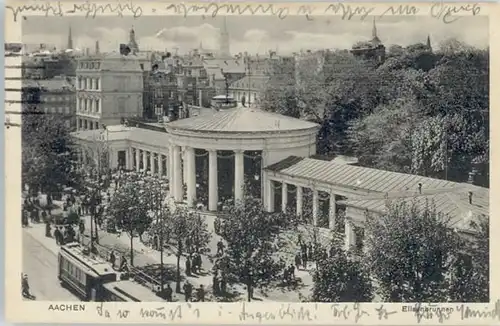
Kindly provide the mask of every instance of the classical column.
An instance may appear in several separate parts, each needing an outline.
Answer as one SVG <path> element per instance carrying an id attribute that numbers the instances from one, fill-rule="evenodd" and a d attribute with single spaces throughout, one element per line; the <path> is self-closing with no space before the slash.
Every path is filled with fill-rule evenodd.
<path id="1" fill-rule="evenodd" d="M 168 171 L 169 189 L 170 197 L 174 197 L 175 189 L 175 182 L 174 173 L 170 171 L 174 171 L 174 158 L 173 160 L 174 151 L 173 146 L 169 146 L 168 164 L 167 173 Z"/>
<path id="2" fill-rule="evenodd" d="M 138 148 L 135 148 L 135 168 L 136 172 L 138 172 L 140 168 L 140 152 Z"/>
<path id="3" fill-rule="evenodd" d="M 158 155 L 158 166 L 159 172 L 158 172 L 160 177 L 162 177 L 164 173 L 163 166 L 164 155 L 160 153 L 156 154 Z"/>
<path id="4" fill-rule="evenodd" d="M 288 189 L 287 184 L 286 182 L 282 182 L 282 208 L 281 206 L 282 212 L 286 212 L 288 203 Z"/>
<path id="5" fill-rule="evenodd" d="M 187 158 L 187 154 L 185 148 L 187 147 L 185 147 L 181 149 L 181 155 L 183 172 L 182 176 L 183 180 L 183 184 L 187 182 L 188 178 Z"/>
<path id="6" fill-rule="evenodd" d="M 194 207 L 195 202 L 196 198 L 196 177 L 195 156 L 195 152 L 194 148 L 190 147 L 185 147 L 185 157 L 186 161 L 185 162 L 187 182 L 187 203 L 188 207 Z"/>
<path id="7" fill-rule="evenodd" d="M 329 229 L 334 230 L 336 227 L 336 204 L 335 195 L 332 191 L 330 194 L 329 201 Z"/>
<path id="8" fill-rule="evenodd" d="M 268 156 L 267 152 L 263 150 L 261 153 L 262 157 L 261 158 L 261 199 L 263 204 L 266 209 L 269 207 L 268 198 L 268 181 L 267 183 L 268 177 L 267 173 L 268 174 L 264 169 L 267 165 L 267 156 Z"/>
<path id="9" fill-rule="evenodd" d="M 209 211 L 217 211 L 218 205 L 218 177 L 217 154 L 217 150 L 210 150 L 209 153 L 209 194 L 208 198 L 209 202 Z"/>
<path id="10" fill-rule="evenodd" d="M 318 191 L 315 189 L 313 189 L 312 192 L 313 192 L 313 196 L 312 201 L 313 199 L 312 208 L 313 222 L 313 226 L 317 226 L 318 219 L 319 205 Z"/>
<path id="11" fill-rule="evenodd" d="M 272 180 L 266 179 L 266 184 L 265 189 L 266 187 L 267 203 L 267 211 L 270 212 L 274 212 L 275 208 L 275 188 L 274 183 Z"/>
<path id="12" fill-rule="evenodd" d="M 297 216 L 301 216 L 303 211 L 303 188 L 300 186 L 296 185 L 296 212 Z"/>
<path id="13" fill-rule="evenodd" d="M 347 251 L 351 249 L 354 245 L 355 243 L 355 239 L 354 226 L 351 220 L 349 220 L 346 216 L 345 221 L 345 250 Z"/>
<path id="14" fill-rule="evenodd" d="M 146 171 L 147 171 L 147 151 L 145 150 L 143 150 L 142 161 L 143 159 L 143 170 Z"/>
<path id="15" fill-rule="evenodd" d="M 234 195 L 235 203 L 241 202 L 243 201 L 244 193 L 244 156 L 243 151 L 238 150 L 238 151 L 233 152 L 235 153 L 235 166 Z"/>
<path id="16" fill-rule="evenodd" d="M 155 168 L 155 155 L 157 155 L 153 152 L 150 152 L 150 160 L 151 172 L 153 175 L 157 172 Z"/>
<path id="17" fill-rule="evenodd" d="M 173 146 L 172 152 L 173 166 L 173 173 L 174 181 L 173 185 L 174 189 L 174 195 L 175 201 L 180 202 L 183 200 L 183 194 L 182 173 L 183 173 L 182 168 L 180 153 L 180 147 L 178 146 Z"/>

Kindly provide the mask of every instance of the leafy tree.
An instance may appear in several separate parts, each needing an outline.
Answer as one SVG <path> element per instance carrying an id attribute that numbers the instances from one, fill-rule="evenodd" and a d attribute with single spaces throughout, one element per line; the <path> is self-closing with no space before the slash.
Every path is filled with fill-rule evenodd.
<path id="1" fill-rule="evenodd" d="M 53 192 L 59 192 L 65 187 L 72 187 L 77 188 L 80 184 L 80 172 L 76 167 L 76 147 L 70 135 L 70 129 L 63 117 L 45 114 L 35 107 L 25 108 L 25 113 L 22 118 L 22 176 L 24 184 L 28 184 L 33 191 L 40 191 L 48 193 Z"/>
<path id="2" fill-rule="evenodd" d="M 133 238 L 142 231 L 147 229 L 153 220 L 149 204 L 149 199 L 150 193 L 146 190 L 145 183 L 141 180 L 139 176 L 134 173 L 128 173 L 123 176 L 124 180 L 121 186 L 115 192 L 109 204 L 108 211 L 109 216 L 114 220 L 117 226 L 126 231 L 130 238 L 130 264 L 133 265 Z"/>
<path id="3" fill-rule="evenodd" d="M 181 293 L 180 276 L 180 259 L 185 252 L 192 253 L 186 244 L 186 240 L 190 240 L 193 247 L 198 253 L 205 253 L 209 250 L 208 246 L 211 236 L 208 230 L 208 226 L 199 213 L 188 209 L 184 207 L 176 207 L 167 217 L 165 221 L 166 224 L 169 229 L 168 232 L 172 238 L 176 243 L 176 252 L 175 252 L 177 260 L 176 283 L 176 292 Z"/>
<path id="4" fill-rule="evenodd" d="M 253 198 L 246 198 L 242 204 L 228 207 L 224 214 L 227 217 L 222 224 L 221 231 L 221 236 L 227 241 L 226 262 L 223 268 L 230 282 L 240 282 L 246 284 L 248 301 L 251 301 L 254 287 L 264 287 L 277 279 L 284 266 L 272 256 L 279 250 L 280 243 L 276 241 L 276 236 L 280 231 L 281 226 L 286 223 L 282 220 L 286 215 L 284 214 L 270 214 L 264 211 L 262 206 L 260 200 Z"/>
<path id="5" fill-rule="evenodd" d="M 312 291 L 312 295 L 309 301 L 318 302 L 371 302 L 373 299 L 373 288 L 371 279 L 363 270 L 361 263 L 353 260 L 349 259 L 342 247 L 341 242 L 334 240 L 331 244 L 333 248 L 330 252 L 330 257 L 324 259 L 318 260 L 316 268 L 311 272 L 314 284 Z"/>
<path id="6" fill-rule="evenodd" d="M 490 263 L 489 258 L 489 218 L 485 217 L 476 222 L 472 223 L 475 233 L 473 238 L 465 238 L 463 248 L 467 248 L 463 252 L 459 254 L 452 270 L 452 283 L 450 289 L 450 300 L 456 302 L 489 302 L 489 267 Z"/>
<path id="7" fill-rule="evenodd" d="M 393 302 L 441 302 L 446 300 L 448 296 L 448 282 L 447 273 L 457 252 L 459 245 L 458 236 L 448 226 L 448 217 L 436 212 L 433 203 L 414 200 L 410 203 L 403 201 L 387 203 L 387 213 L 376 217 L 368 215 L 365 232 L 366 256 L 366 260 L 372 275 L 377 279 L 379 286 L 378 291 L 383 300 Z"/>

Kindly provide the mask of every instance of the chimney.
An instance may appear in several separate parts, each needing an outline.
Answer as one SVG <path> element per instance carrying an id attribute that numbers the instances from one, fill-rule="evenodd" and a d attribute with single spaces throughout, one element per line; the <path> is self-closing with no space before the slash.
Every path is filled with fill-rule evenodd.
<path id="1" fill-rule="evenodd" d="M 473 205 L 472 204 L 473 192 L 471 191 L 468 192 L 469 204 Z"/>
<path id="2" fill-rule="evenodd" d="M 471 168 L 473 169 L 469 172 L 468 177 L 467 183 L 472 184 L 476 183 L 475 182 L 475 177 L 477 173 L 477 170 L 475 168 Z"/>
<path id="3" fill-rule="evenodd" d="M 418 188 L 419 194 L 422 194 L 422 183 L 418 183 Z"/>

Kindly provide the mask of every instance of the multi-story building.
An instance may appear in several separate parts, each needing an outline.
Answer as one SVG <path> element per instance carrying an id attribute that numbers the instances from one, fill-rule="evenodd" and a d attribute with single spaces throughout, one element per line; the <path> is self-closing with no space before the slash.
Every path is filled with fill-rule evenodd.
<path id="1" fill-rule="evenodd" d="M 140 58 L 134 55 L 124 55 L 115 53 L 104 55 L 98 55 L 83 57 L 78 61 L 77 76 L 77 130 L 97 129 L 103 125 L 118 125 L 126 117 L 141 117 L 143 113 L 143 82 L 144 66 L 141 67 Z"/>
<path id="2" fill-rule="evenodd" d="M 46 114 L 53 114 L 64 117 L 68 126 L 72 129 L 76 129 L 76 96 L 74 80 L 69 77 L 59 76 L 51 79 L 37 80 L 36 82 L 38 85 L 40 91 L 39 96 L 40 103 L 38 105 L 38 109 Z"/>
<path id="3" fill-rule="evenodd" d="M 146 72 L 144 76 L 143 114 L 143 118 L 150 119 L 160 119 L 167 116 L 172 120 L 177 114 L 178 108 L 180 104 L 177 85 L 177 78 L 175 74 L 171 72 L 160 71 L 155 65 L 152 71 Z"/>

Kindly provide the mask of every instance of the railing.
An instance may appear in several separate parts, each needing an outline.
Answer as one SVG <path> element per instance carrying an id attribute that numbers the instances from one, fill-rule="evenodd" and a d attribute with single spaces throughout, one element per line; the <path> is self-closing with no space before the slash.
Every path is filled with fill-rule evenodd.
<path id="1" fill-rule="evenodd" d="M 159 292 L 161 289 L 161 282 L 154 277 L 144 272 L 138 267 L 133 266 L 129 266 L 129 272 L 130 270 L 129 277 L 131 278 L 136 282 L 151 289 L 154 292 Z M 94 243 L 94 245 L 97 250 L 97 254 L 108 262 L 110 255 L 112 251 L 116 251 L 102 245 Z M 87 245 L 91 240 L 86 236 L 82 239 L 82 246 L 85 242 L 84 239 L 88 239 Z M 126 256 L 127 253 L 117 251 L 122 256 Z"/>

